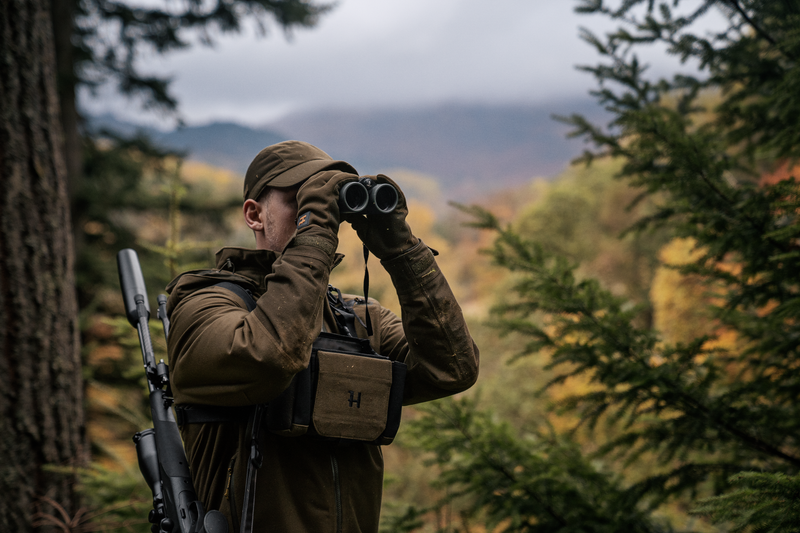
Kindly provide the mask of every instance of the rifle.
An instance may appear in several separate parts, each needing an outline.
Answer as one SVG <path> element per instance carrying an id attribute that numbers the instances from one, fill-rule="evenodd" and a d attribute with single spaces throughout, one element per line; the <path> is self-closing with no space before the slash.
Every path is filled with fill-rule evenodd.
<path id="1" fill-rule="evenodd" d="M 133 437 L 135 444 L 140 469 L 153 494 L 153 507 L 148 516 L 152 533 L 228 533 L 227 519 L 218 510 L 205 511 L 195 492 L 178 428 L 171 408 L 173 401 L 169 380 L 168 365 L 162 360 L 156 364 L 148 325 L 150 310 L 143 276 L 136 252 L 130 248 L 118 252 L 117 258 L 120 282 L 127 317 L 132 326 L 137 328 L 148 385 L 151 410 L 154 427 L 138 433 Z M 158 317 L 163 322 L 165 337 L 168 336 L 169 320 L 166 314 L 166 296 L 158 295 Z"/>

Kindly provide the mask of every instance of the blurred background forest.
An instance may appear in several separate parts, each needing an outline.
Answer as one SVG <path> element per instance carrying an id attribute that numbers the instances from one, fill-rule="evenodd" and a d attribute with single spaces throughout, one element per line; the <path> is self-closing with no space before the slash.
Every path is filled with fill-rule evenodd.
<path id="1" fill-rule="evenodd" d="M 800 327 L 797 161 L 800 148 L 800 2 L 743 0 L 670 2 L 575 2 L 578 12 L 602 16 L 621 28 L 603 35 L 582 34 L 603 60 L 583 69 L 596 79 L 595 104 L 561 112 L 555 126 L 517 127 L 504 142 L 507 152 L 476 152 L 452 177 L 419 162 L 434 157 L 398 140 L 418 133 L 423 139 L 454 110 L 405 122 L 401 113 L 393 140 L 414 163 L 404 166 L 371 148 L 347 153 L 368 168 L 383 164 L 410 200 L 409 222 L 416 235 L 440 253 L 438 261 L 464 311 L 482 357 L 478 385 L 455 398 L 406 409 L 397 441 L 384 449 L 386 472 L 381 530 L 433 532 L 546 531 L 800 531 L 800 417 L 798 412 Z M 253 237 L 241 222 L 241 168 L 244 139 L 266 134 L 264 129 L 224 126 L 210 134 L 226 138 L 209 144 L 185 129 L 170 135 L 154 128 L 138 128 L 110 117 L 81 117 L 75 105 L 75 88 L 104 76 L 119 79 L 123 92 L 144 95 L 151 105 L 169 110 L 176 105 L 165 80 L 145 77 L 125 59 L 136 52 L 129 40 L 98 48 L 85 17 L 110 20 L 163 52 L 180 45 L 176 27 L 186 15 L 150 7 L 132 11 L 106 0 L 67 3 L 75 26 L 55 30 L 55 56 L 73 50 L 57 88 L 62 107 L 58 120 L 66 132 L 60 174 L 72 217 L 65 224 L 73 252 L 80 367 L 78 403 L 82 417 L 74 449 L 86 449 L 78 461 L 37 452 L 43 439 L 24 422 L 16 378 L 5 382 L 7 433 L 28 435 L 36 474 L 24 503 L 38 512 L 24 516 L 12 499 L 21 477 L 9 469 L 2 479 L 2 524 L 7 530 L 146 531 L 152 497 L 138 470 L 131 434 L 151 426 L 137 335 L 126 320 L 117 279 L 116 252 L 130 246 L 138 251 L 152 302 L 178 272 L 211 266 L 220 246 L 253 246 Z M 510 139 L 562 135 L 568 129 L 592 148 L 561 170 L 531 168 L 531 148 Z M 304 2 L 271 3 L 237 1 L 218 5 L 259 6 L 261 18 L 274 18 L 284 27 L 313 26 L 329 9 Z M 358 295 L 364 277 L 361 244 L 347 225 L 341 226 L 339 247 L 347 259 L 333 271 L 332 285 Z M 275 124 L 285 131 L 303 132 L 334 156 L 335 129 L 306 115 Z M 652 44 L 685 61 L 679 73 L 651 77 L 636 52 Z M 370 270 L 370 295 L 400 314 L 388 275 L 374 261 Z M 243 10 L 186 19 L 202 30 L 212 23 L 234 31 Z M 548 141 L 534 159 L 556 152 L 566 160 L 574 149 Z M 694 29 L 710 13 L 726 21 L 715 33 Z M 157 356 L 167 358 L 159 323 L 150 321 Z M 13 252 L 10 221 L 4 225 L 3 254 Z M 488 186 L 497 167 L 490 157 L 506 160 L 505 174 Z M 486 146 L 498 133 L 474 133 L 470 142 Z M 23 344 L 7 328 L 3 345 Z M 25 455 L 3 440 L 9 459 Z M 15 200 L 12 187 L 5 187 L 4 206 Z M 471 172 L 472 181 L 458 182 L 457 172 Z M 17 368 L 7 347 L 7 368 Z M 3 285 L 15 278 L 7 266 Z M 34 4 L 14 3 L 20 13 Z M 505 109 L 517 121 L 528 117 Z"/>

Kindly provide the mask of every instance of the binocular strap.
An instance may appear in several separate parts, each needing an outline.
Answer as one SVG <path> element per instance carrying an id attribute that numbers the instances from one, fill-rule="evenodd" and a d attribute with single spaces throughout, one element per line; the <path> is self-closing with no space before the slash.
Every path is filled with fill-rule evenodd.
<path id="1" fill-rule="evenodd" d="M 369 337 L 373 336 L 373 331 L 370 314 L 368 309 L 369 301 L 368 296 L 369 284 L 368 259 L 370 253 L 365 243 L 363 246 L 363 254 L 365 263 L 364 266 L 364 279 L 363 286 L 365 305 L 365 310 L 366 330 Z"/>

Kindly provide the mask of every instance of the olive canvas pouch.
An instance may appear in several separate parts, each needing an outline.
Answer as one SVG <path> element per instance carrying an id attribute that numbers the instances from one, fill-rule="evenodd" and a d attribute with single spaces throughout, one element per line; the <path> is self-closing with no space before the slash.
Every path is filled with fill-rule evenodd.
<path id="1" fill-rule="evenodd" d="M 321 332 L 313 347 L 309 366 L 296 375 L 289 387 L 267 406 L 266 426 L 269 431 L 282 436 L 307 436 L 326 439 L 363 441 L 384 445 L 390 444 L 398 432 L 402 414 L 402 403 L 405 385 L 406 365 L 375 353 L 367 340 Z"/>
<path id="2" fill-rule="evenodd" d="M 392 384 L 392 362 L 386 358 L 321 351 L 317 351 L 318 376 L 313 411 L 313 429 L 319 436 L 340 439 L 374 441 L 380 437 L 386 428 Z"/>

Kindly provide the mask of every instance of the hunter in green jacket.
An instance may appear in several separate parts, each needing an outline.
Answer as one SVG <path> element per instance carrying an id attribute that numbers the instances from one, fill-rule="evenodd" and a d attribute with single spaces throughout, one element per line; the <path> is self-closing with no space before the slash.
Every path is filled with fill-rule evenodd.
<path id="1" fill-rule="evenodd" d="M 307 143 L 288 141 L 262 149 L 247 171 L 244 188 L 244 219 L 256 236 L 256 249 L 225 248 L 218 252 L 216 269 L 183 273 L 169 285 L 168 311 L 171 319 L 169 346 L 172 387 L 177 405 L 214 406 L 243 408 L 272 401 L 289 385 L 294 375 L 308 366 L 312 343 L 321 331 L 339 332 L 327 299 L 329 274 L 337 262 L 338 227 L 344 217 L 390 275 L 399 298 L 402 320 L 375 301 L 344 297 L 360 319 L 355 322 L 356 336 L 369 339 L 375 351 L 408 366 L 403 400 L 406 405 L 448 396 L 469 388 L 477 379 L 479 357 L 460 309 L 429 248 L 413 235 L 405 220 L 408 210 L 401 191 L 397 209 L 387 215 L 339 215 L 338 192 L 346 182 L 359 179 L 355 169 Z M 264 462 L 257 475 L 254 532 L 377 532 L 382 491 L 383 461 L 380 446 L 359 442 L 338 443 L 307 437 L 281 437 L 263 430 L 259 437 Z M 250 443 L 247 420 L 233 419 L 222 422 L 182 424 L 181 429 L 197 492 L 207 509 L 219 509 L 227 516 L 231 533 L 239 532 Z M 252 313 L 237 294 L 215 284 L 228 281 L 250 291 L 257 303 Z M 374 329 L 370 338 L 362 325 L 368 311 Z M 374 180 L 397 185 L 380 174 Z"/>

